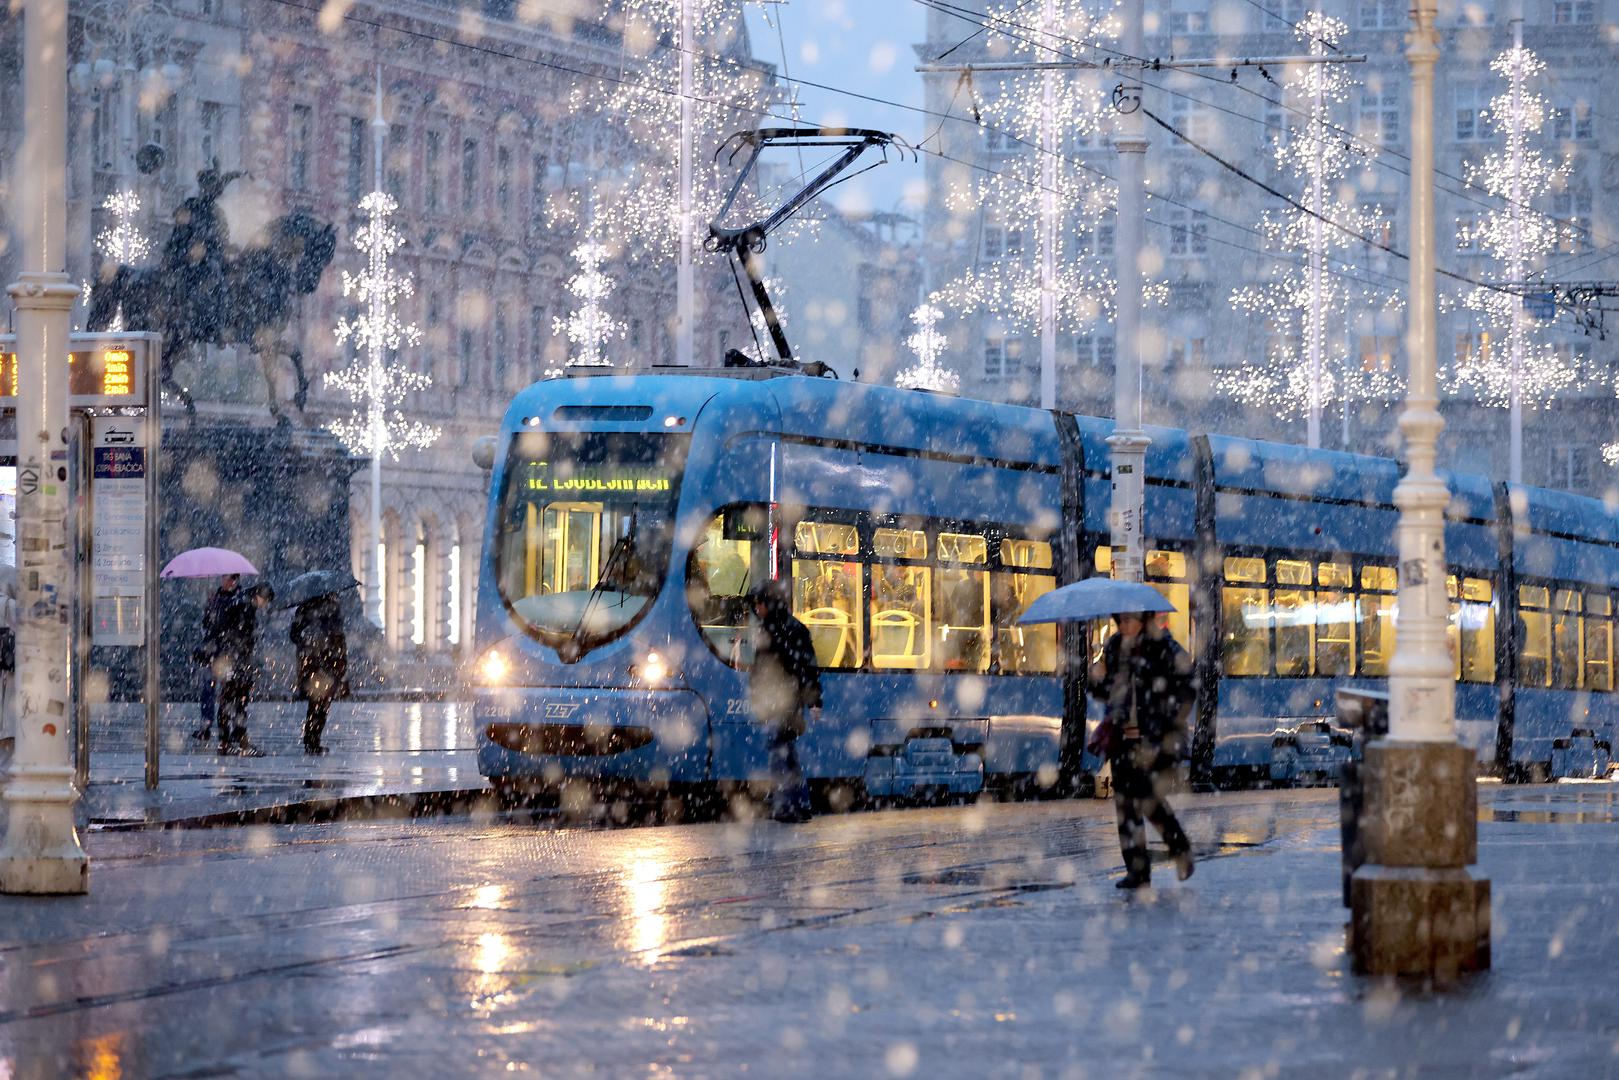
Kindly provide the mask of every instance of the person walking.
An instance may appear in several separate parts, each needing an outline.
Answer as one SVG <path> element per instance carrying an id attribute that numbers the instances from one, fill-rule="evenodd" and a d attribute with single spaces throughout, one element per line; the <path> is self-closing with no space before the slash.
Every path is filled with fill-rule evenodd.
<path id="1" fill-rule="evenodd" d="M 202 642 L 193 652 L 193 660 L 197 665 L 197 681 L 200 727 L 191 733 L 194 739 L 206 742 L 212 738 L 216 714 L 218 676 L 214 668 L 220 657 L 220 629 L 223 610 L 234 598 L 240 584 L 240 574 L 228 574 L 221 578 L 220 584 L 205 605 L 202 618 Z"/>
<path id="2" fill-rule="evenodd" d="M 237 589 L 221 608 L 216 636 L 219 646 L 213 669 L 220 680 L 218 701 L 219 753 L 254 757 L 263 756 L 263 752 L 248 741 L 246 727 L 247 709 L 258 673 L 255 657 L 258 614 L 271 604 L 275 592 L 267 585 L 261 584 L 245 590 Z"/>
<path id="3" fill-rule="evenodd" d="M 805 732 L 805 709 L 818 721 L 822 703 L 820 679 L 812 638 L 807 628 L 793 615 L 780 582 L 758 586 L 749 596 L 758 622 L 754 638 L 754 652 L 749 681 L 750 708 L 756 721 L 771 728 L 769 760 L 772 785 L 771 810 L 773 819 L 784 822 L 804 822 L 811 817 L 810 794 L 796 751 L 796 739 Z"/>
<path id="4" fill-rule="evenodd" d="M 321 739 L 332 703 L 339 696 L 346 681 L 347 665 L 346 637 L 342 612 L 336 596 L 328 594 L 297 604 L 290 630 L 290 639 L 297 649 L 298 671 L 298 692 L 307 702 L 303 734 L 304 752 L 310 755 L 321 755 L 328 752 Z"/>
<path id="5" fill-rule="evenodd" d="M 1190 657 L 1158 622 L 1137 611 L 1114 615 L 1116 627 L 1091 670 L 1092 692 L 1106 703 L 1105 723 L 1112 728 L 1107 755 L 1112 767 L 1116 819 L 1127 875 L 1116 884 L 1119 889 L 1137 889 L 1150 883 L 1151 872 L 1144 819 L 1158 830 L 1171 854 L 1181 881 L 1191 876 L 1194 866 L 1190 843 L 1164 796 L 1185 744 L 1186 721 L 1195 697 Z"/>
<path id="6" fill-rule="evenodd" d="M 20 622 L 20 609 L 18 601 L 18 580 L 15 566 L 0 563 L 0 781 L 8 774 L 14 753 L 17 730 L 16 659 L 17 632 Z"/>

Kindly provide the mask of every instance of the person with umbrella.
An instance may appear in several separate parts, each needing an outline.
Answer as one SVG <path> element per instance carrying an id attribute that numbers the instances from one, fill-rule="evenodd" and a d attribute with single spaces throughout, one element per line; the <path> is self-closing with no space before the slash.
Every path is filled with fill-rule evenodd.
<path id="1" fill-rule="evenodd" d="M 1151 867 L 1146 844 L 1145 821 L 1151 821 L 1163 837 L 1183 881 L 1195 868 L 1189 840 L 1166 800 L 1167 783 L 1185 747 L 1186 720 L 1197 697 L 1191 659 L 1153 614 L 1174 609 L 1159 592 L 1145 583 L 1094 577 L 1055 589 L 1033 601 L 1018 623 L 1082 623 L 1111 615 L 1116 627 L 1090 671 L 1090 691 L 1105 703 L 1105 715 L 1087 748 L 1112 764 L 1115 810 L 1126 875 L 1116 886 L 1130 891 L 1149 884 Z"/>
<path id="2" fill-rule="evenodd" d="M 192 733 L 192 738 L 205 742 L 212 738 L 216 714 L 217 689 L 221 678 L 215 668 L 220 659 L 222 642 L 220 636 L 224 609 L 234 600 L 240 584 L 240 574 L 232 573 L 221 576 L 219 585 L 206 603 L 202 617 L 202 642 L 193 653 L 193 659 L 198 665 L 198 687 L 200 727 Z"/>
<path id="3" fill-rule="evenodd" d="M 1112 766 L 1116 819 L 1127 875 L 1116 884 L 1120 889 L 1136 889 L 1150 884 L 1151 866 L 1146 844 L 1145 818 L 1159 831 L 1183 881 L 1193 874 L 1194 864 L 1190 843 L 1166 799 L 1168 782 L 1185 746 L 1185 720 L 1195 699 L 1190 656 L 1173 641 L 1164 625 L 1144 611 L 1115 613 L 1115 632 L 1109 637 L 1091 671 L 1091 691 L 1106 704 L 1105 724 L 1111 728 L 1103 748 Z"/>
<path id="4" fill-rule="evenodd" d="M 269 607 L 274 598 L 274 590 L 264 583 L 248 589 L 237 589 L 223 606 L 220 613 L 216 639 L 219 647 L 213 667 L 220 680 L 218 699 L 219 753 L 253 757 L 263 756 L 263 752 L 248 741 L 246 728 L 247 710 L 258 672 L 255 656 L 258 613 Z"/>
<path id="5" fill-rule="evenodd" d="M 298 653 L 298 693 L 307 701 L 303 739 L 305 754 L 320 755 L 328 752 L 321 741 L 332 703 L 342 692 L 347 676 L 347 654 L 345 628 L 337 593 L 358 583 L 350 576 L 344 575 L 346 582 L 327 572 L 318 571 L 298 576 L 288 584 L 288 600 L 282 605 L 296 608 L 289 635 Z"/>
<path id="6" fill-rule="evenodd" d="M 805 732 L 805 709 L 818 720 L 822 703 L 818 665 L 810 632 L 792 613 L 781 582 L 771 582 L 758 586 L 749 594 L 758 622 L 754 640 L 754 654 L 749 676 L 749 702 L 755 720 L 771 729 L 769 764 L 772 783 L 771 806 L 774 820 L 792 823 L 808 821 L 811 815 L 809 790 L 796 753 L 796 739 Z"/>

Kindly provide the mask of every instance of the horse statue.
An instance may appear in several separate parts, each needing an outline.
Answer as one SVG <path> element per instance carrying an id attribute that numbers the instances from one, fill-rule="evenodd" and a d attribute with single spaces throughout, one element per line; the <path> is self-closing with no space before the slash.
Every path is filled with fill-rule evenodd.
<path id="1" fill-rule="evenodd" d="M 105 267 L 93 291 L 86 326 L 91 332 L 109 327 L 121 309 L 126 330 L 159 332 L 163 337 L 160 376 L 163 388 L 183 402 L 188 413 L 196 412 L 191 395 L 173 379 L 173 365 L 196 345 L 247 346 L 258 358 L 266 381 L 270 411 L 280 424 L 287 424 L 276 389 L 274 363 L 284 355 L 291 364 L 298 384 L 292 402 L 301 413 L 306 403 L 309 384 L 299 347 L 285 335 L 296 298 L 313 293 L 336 250 L 336 228 L 300 210 L 280 216 L 269 224 L 265 243 L 240 249 L 232 245 L 216 204 L 228 185 L 243 174 L 210 168 L 198 173 L 198 190 L 175 210 L 174 223 L 156 265 Z"/>

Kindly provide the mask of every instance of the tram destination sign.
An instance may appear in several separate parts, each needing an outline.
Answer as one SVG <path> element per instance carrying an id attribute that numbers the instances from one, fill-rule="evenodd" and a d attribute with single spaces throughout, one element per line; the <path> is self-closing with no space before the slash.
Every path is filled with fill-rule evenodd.
<path id="1" fill-rule="evenodd" d="M 68 391 L 70 408 L 90 408 L 146 405 L 146 366 L 150 359 L 148 342 L 139 338 L 122 339 L 112 335 L 76 335 L 72 336 L 68 358 Z M 18 366 L 14 335 L 0 336 L 0 410 L 13 408 L 18 390 Z"/>

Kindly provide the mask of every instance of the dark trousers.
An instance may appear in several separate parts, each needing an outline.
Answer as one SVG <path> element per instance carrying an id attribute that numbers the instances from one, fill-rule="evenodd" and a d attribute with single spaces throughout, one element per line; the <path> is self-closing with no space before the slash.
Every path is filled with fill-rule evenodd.
<path id="1" fill-rule="evenodd" d="M 256 678 L 256 673 L 250 664 L 239 664 L 225 677 L 220 686 L 217 718 L 219 727 L 219 742 L 222 747 L 246 743 L 246 727 L 247 709 Z"/>
<path id="2" fill-rule="evenodd" d="M 772 783 L 771 810 L 773 817 L 805 816 L 810 812 L 810 792 L 796 753 L 796 734 L 786 732 L 779 723 L 774 728 L 769 754 L 769 764 Z"/>
<path id="3" fill-rule="evenodd" d="M 322 734 L 326 725 L 333 700 L 333 696 L 316 694 L 308 697 L 303 733 L 303 743 L 306 748 L 320 747 Z"/>
<path id="4" fill-rule="evenodd" d="M 1164 796 L 1169 780 L 1169 771 L 1156 768 L 1160 754 L 1156 746 L 1137 740 L 1130 740 L 1122 744 L 1112 757 L 1114 799 L 1121 849 L 1128 874 L 1133 878 L 1146 879 L 1151 876 L 1145 821 L 1150 821 L 1160 834 L 1172 856 L 1190 850 L 1190 843 Z"/>
<path id="5" fill-rule="evenodd" d="M 198 693 L 199 717 L 203 731 L 210 731 L 215 721 L 216 709 L 216 685 L 214 673 L 210 665 L 199 665 L 197 685 Z"/>

